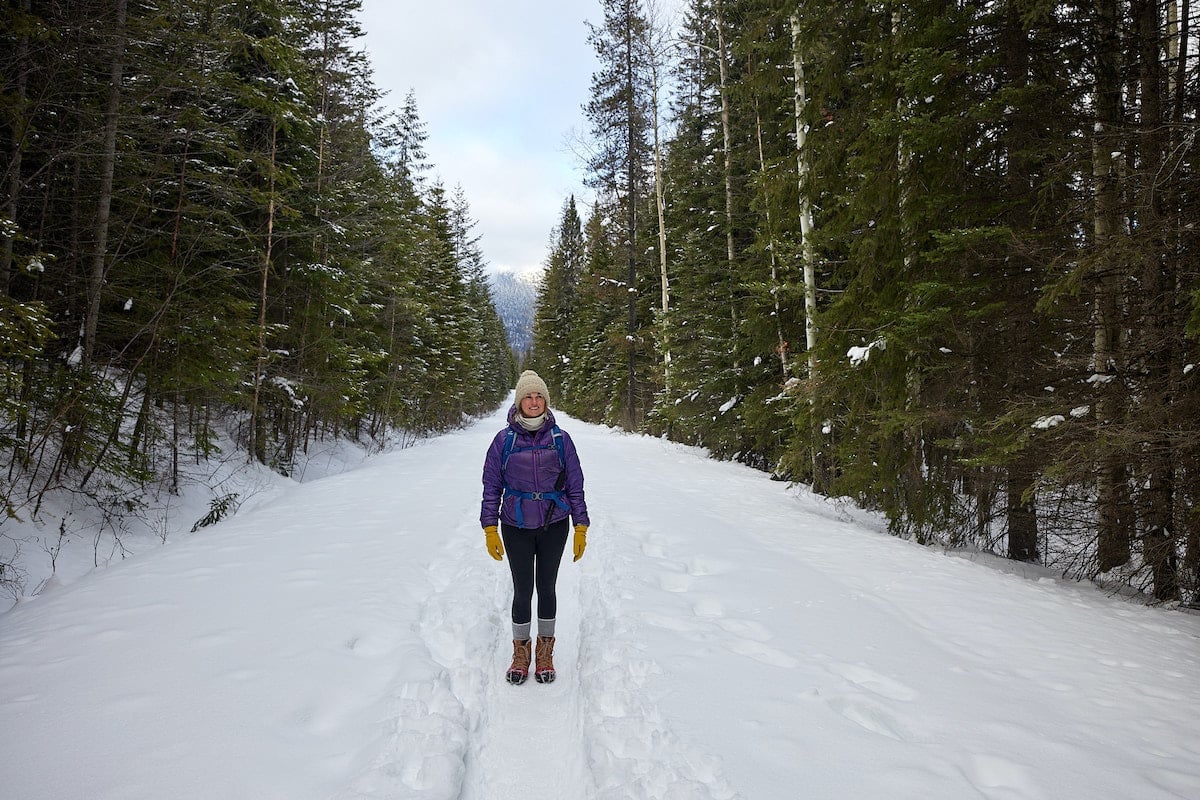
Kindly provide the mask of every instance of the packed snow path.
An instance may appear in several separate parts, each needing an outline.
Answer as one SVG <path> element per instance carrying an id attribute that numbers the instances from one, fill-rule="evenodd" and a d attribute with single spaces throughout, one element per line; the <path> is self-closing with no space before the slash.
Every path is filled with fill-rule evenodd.
<path id="1" fill-rule="evenodd" d="M 1050 800 L 1087 797 L 1200 798 L 1200 617 L 1131 605 L 1084 586 L 1018 576 L 888 537 L 830 503 L 739 466 L 707 460 L 696 450 L 564 419 L 582 454 L 593 526 L 583 561 L 564 560 L 559 587 L 557 683 L 511 687 L 502 681 L 510 650 L 508 571 L 486 555 L 477 519 L 482 454 L 502 420 L 498 414 L 468 429 L 372 460 L 358 470 L 306 484 L 221 524 L 24 602 L 0 618 L 0 785 L 11 800 L 318 799 L 792 800 L 796 798 Z"/>

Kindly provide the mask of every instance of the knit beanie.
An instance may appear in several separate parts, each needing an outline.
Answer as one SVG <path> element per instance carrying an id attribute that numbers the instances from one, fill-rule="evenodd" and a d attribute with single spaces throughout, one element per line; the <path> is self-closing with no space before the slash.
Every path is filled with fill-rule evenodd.
<path id="1" fill-rule="evenodd" d="M 540 394 L 544 399 L 547 406 L 551 403 L 547 386 L 543 379 L 534 371 L 526 370 L 519 377 L 515 389 L 515 402 L 519 405 L 522 399 L 535 392 Z"/>

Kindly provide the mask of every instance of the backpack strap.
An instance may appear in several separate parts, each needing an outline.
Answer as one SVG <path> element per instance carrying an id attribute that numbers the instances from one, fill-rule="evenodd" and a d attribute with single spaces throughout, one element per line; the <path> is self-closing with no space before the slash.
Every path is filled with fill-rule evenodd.
<path id="1" fill-rule="evenodd" d="M 502 449 L 501 462 L 501 467 L 502 475 L 507 462 L 513 451 L 515 442 L 516 432 L 510 427 L 507 432 L 504 444 Z"/>
<path id="2" fill-rule="evenodd" d="M 516 431 L 510 428 L 507 431 L 501 455 L 501 471 L 505 469 L 508 460 L 512 453 L 543 448 L 547 446 L 515 447 Z M 565 447 L 563 433 L 558 426 L 554 425 L 551 429 L 553 444 L 557 454 L 561 469 L 565 470 Z"/>
<path id="3" fill-rule="evenodd" d="M 553 425 L 551 431 L 554 443 L 558 456 L 561 469 L 565 471 L 565 447 L 563 434 L 561 430 L 557 425 Z"/>
<path id="4" fill-rule="evenodd" d="M 564 511 L 570 512 L 570 505 L 564 500 L 565 493 L 562 486 L 565 482 L 565 448 L 562 430 L 555 424 L 551 429 L 553 446 L 557 453 L 560 465 L 560 475 L 555 491 L 539 492 L 527 492 L 516 490 L 508 486 L 504 474 L 507 461 L 513 452 L 523 452 L 528 450 L 549 449 L 546 445 L 525 447 L 515 447 L 516 431 L 510 427 L 507 432 L 501 455 L 501 475 L 503 487 L 502 502 L 504 495 L 511 495 L 518 498 L 515 504 L 515 514 L 518 527 L 524 527 L 522 499 L 542 501 L 552 501 Z"/>

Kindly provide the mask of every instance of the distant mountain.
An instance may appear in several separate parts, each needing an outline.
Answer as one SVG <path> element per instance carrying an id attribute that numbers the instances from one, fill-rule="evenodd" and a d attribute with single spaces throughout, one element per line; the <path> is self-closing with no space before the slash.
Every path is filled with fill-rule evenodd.
<path id="1" fill-rule="evenodd" d="M 521 358 L 527 353 L 532 343 L 532 328 L 535 303 L 542 270 L 500 271 L 491 273 L 489 277 L 492 300 L 504 325 L 510 347 Z"/>

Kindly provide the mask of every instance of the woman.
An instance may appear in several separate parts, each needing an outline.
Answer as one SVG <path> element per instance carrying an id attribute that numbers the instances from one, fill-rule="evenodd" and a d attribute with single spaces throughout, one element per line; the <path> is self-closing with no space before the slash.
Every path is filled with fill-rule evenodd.
<path id="1" fill-rule="evenodd" d="M 583 556 L 589 522 L 584 493 L 584 478 L 573 440 L 557 426 L 548 405 L 549 396 L 546 384 L 535 371 L 524 371 L 517 380 L 514 405 L 508 412 L 508 425 L 496 435 L 486 455 L 483 472 L 483 494 L 480 519 L 489 555 L 500 561 L 507 551 L 514 591 L 512 607 L 513 659 L 505 677 L 510 684 L 521 685 L 528 676 L 531 654 L 532 598 L 536 588 L 538 617 L 534 678 L 542 684 L 556 679 L 552 656 L 555 642 L 556 597 L 555 584 L 571 521 L 574 525 L 573 550 L 575 562 Z"/>

